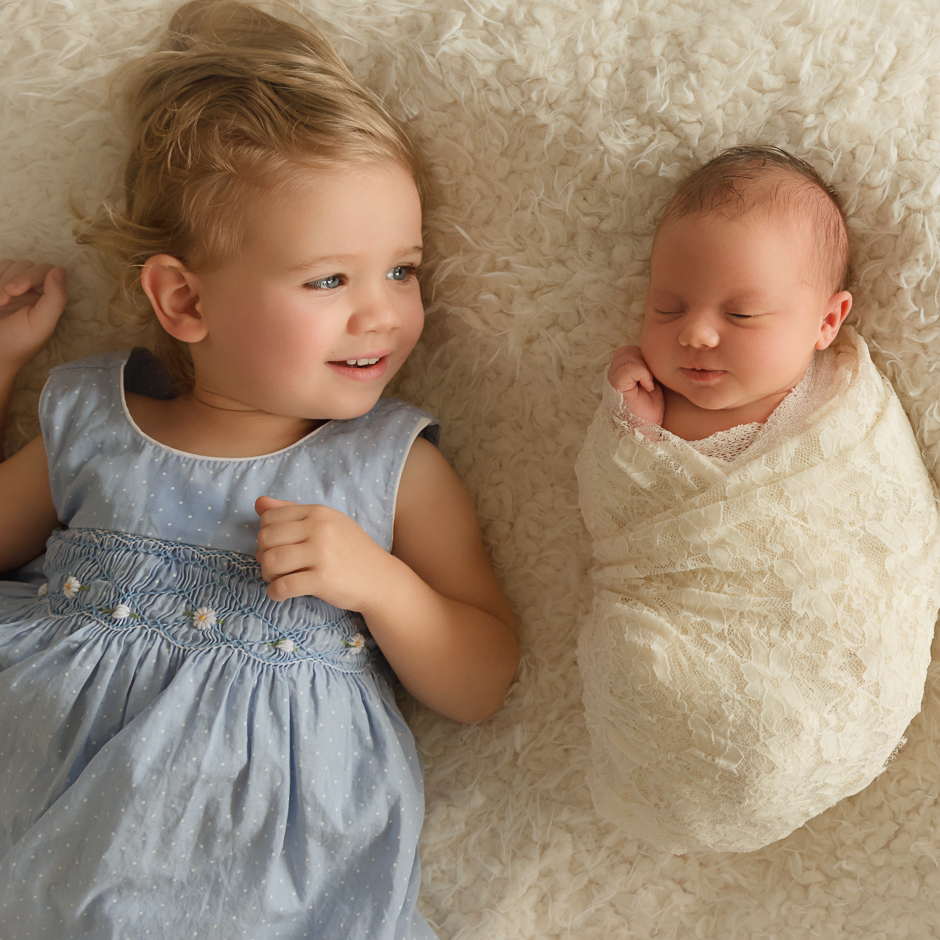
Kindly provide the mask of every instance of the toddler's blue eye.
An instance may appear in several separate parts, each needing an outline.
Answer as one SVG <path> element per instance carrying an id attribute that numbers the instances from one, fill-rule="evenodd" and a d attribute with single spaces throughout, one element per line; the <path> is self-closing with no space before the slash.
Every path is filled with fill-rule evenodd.
<path id="1" fill-rule="evenodd" d="M 392 268 L 386 275 L 388 279 L 400 281 L 404 281 L 415 272 L 415 267 L 411 265 L 402 265 Z"/>
<path id="2" fill-rule="evenodd" d="M 342 285 L 342 276 L 337 274 L 336 274 L 310 282 L 307 286 L 317 290 L 332 290 Z"/>

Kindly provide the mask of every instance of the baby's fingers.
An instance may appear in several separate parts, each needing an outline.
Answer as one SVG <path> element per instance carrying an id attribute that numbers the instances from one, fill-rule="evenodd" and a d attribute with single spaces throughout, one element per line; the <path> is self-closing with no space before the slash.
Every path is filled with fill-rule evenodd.
<path id="1" fill-rule="evenodd" d="M 608 373 L 608 381 L 619 391 L 624 392 L 634 388 L 638 384 L 647 391 L 652 391 L 654 384 L 654 380 L 638 346 L 633 345 L 618 348 L 614 351 Z"/>
<path id="2" fill-rule="evenodd" d="M 630 362 L 619 366 L 616 370 L 613 366 L 608 375 L 609 382 L 617 390 L 623 392 L 629 391 L 639 385 L 648 392 L 653 390 L 655 383 L 652 375 L 646 367 L 634 362 Z"/>

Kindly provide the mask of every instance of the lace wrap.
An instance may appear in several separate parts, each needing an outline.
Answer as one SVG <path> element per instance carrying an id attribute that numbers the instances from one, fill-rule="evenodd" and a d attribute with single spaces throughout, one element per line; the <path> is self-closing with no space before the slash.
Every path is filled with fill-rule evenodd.
<path id="1" fill-rule="evenodd" d="M 592 613 L 581 628 L 578 653 L 593 754 L 591 789 L 599 813 L 637 836 L 673 854 L 696 850 L 752 851 L 780 838 L 843 798 L 862 789 L 882 771 L 920 707 L 940 595 L 940 530 L 935 492 L 902 407 L 857 336 L 845 329 L 832 353 L 831 395 L 809 414 L 792 414 L 732 461 L 715 460 L 665 431 L 643 433 L 623 416 L 611 388 L 596 415 L 577 463 L 582 511 L 594 539 L 595 595 Z"/>

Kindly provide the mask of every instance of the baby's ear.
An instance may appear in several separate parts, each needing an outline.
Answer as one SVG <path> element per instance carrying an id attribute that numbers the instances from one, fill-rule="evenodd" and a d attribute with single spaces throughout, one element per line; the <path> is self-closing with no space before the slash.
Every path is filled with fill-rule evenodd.
<path id="1" fill-rule="evenodd" d="M 197 343 L 207 335 L 207 328 L 200 312 L 198 280 L 179 259 L 161 253 L 150 258 L 145 262 L 141 274 L 141 284 L 159 321 L 167 333 L 183 343 Z"/>
<path id="2" fill-rule="evenodd" d="M 853 299 L 851 294 L 847 291 L 839 291 L 831 296 L 826 304 L 818 338 L 814 348 L 821 350 L 825 349 L 832 343 L 851 308 Z"/>

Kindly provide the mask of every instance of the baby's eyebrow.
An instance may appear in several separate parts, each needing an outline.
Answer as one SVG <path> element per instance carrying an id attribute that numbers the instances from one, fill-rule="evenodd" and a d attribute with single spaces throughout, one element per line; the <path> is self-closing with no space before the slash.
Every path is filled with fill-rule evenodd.
<path id="1" fill-rule="evenodd" d="M 721 299 L 721 305 L 745 304 L 754 303 L 761 301 L 765 295 L 758 289 L 752 290 L 746 290 L 730 296 Z M 669 291 L 655 290 L 651 292 L 652 298 L 655 303 L 676 303 L 681 304 L 685 302 L 681 296 Z"/>
<path id="2" fill-rule="evenodd" d="M 743 303 L 752 302 L 758 300 L 763 296 L 761 292 L 757 290 L 747 290 L 728 298 L 727 303 Z"/>
<path id="3" fill-rule="evenodd" d="M 671 292 L 659 290 L 655 290 L 651 292 L 653 298 L 655 302 L 672 301 L 677 303 L 681 303 L 681 298 L 677 295 Z"/>

